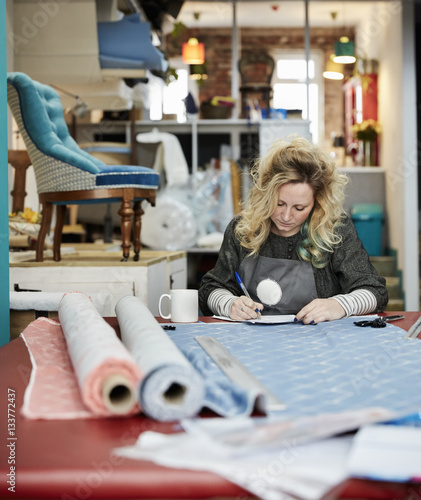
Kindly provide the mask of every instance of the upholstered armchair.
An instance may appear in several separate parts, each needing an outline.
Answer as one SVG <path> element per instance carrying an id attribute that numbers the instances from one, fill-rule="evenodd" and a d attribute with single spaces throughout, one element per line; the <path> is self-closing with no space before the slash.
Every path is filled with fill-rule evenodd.
<path id="1" fill-rule="evenodd" d="M 45 238 L 50 229 L 53 207 L 56 206 L 56 222 L 54 234 L 53 250 L 54 260 L 59 262 L 62 231 L 65 218 L 67 205 L 120 202 L 120 207 L 123 260 L 128 260 L 131 246 L 130 239 L 133 219 L 133 238 L 134 260 L 138 260 L 141 247 L 140 236 L 141 232 L 142 200 L 146 200 L 154 207 L 159 180 L 159 174 L 151 168 L 127 165 L 108 165 L 81 149 L 69 133 L 59 95 L 52 87 L 33 80 L 24 73 L 15 72 L 7 74 L 7 87 L 8 103 L 24 141 L 34 169 L 39 200 L 42 205 L 42 221 L 36 247 L 36 261 L 43 261 L 43 253 Z"/>

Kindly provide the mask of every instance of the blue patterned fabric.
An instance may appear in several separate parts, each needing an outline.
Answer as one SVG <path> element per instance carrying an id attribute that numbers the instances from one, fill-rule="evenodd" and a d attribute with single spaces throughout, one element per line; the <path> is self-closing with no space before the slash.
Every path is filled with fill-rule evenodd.
<path id="1" fill-rule="evenodd" d="M 168 67 L 168 63 L 165 59 L 163 53 L 158 50 L 152 43 L 150 28 L 150 24 L 141 20 L 140 15 L 135 13 L 124 17 L 120 21 L 104 22 L 99 22 L 97 27 L 99 50 L 99 60 L 102 68 L 115 68 L 146 69 L 162 71 L 166 71 Z"/>
<path id="2" fill-rule="evenodd" d="M 204 377 L 207 384 L 207 399 L 204 406 L 209 406 L 222 415 L 238 413 L 255 399 L 255 394 L 248 394 L 248 403 L 244 402 L 245 393 L 231 397 L 229 393 L 223 397 L 214 396 L 221 393 L 220 379 L 226 376 L 195 340 L 195 336 L 212 336 L 224 346 L 253 374 L 286 405 L 286 409 L 276 414 L 281 417 L 290 418 L 355 410 L 371 407 L 382 407 L 402 415 L 408 414 L 421 409 L 421 340 L 405 339 L 405 331 L 391 324 L 381 329 L 355 327 L 351 318 L 315 325 L 290 324 L 286 325 L 253 325 L 245 323 L 215 323 L 179 324 L 171 335 L 172 339 Z"/>
<path id="3" fill-rule="evenodd" d="M 79 147 L 70 134 L 64 116 L 60 95 L 51 87 L 32 80 L 25 73 L 15 72 L 7 74 L 8 94 L 8 102 L 28 150 L 35 171 L 38 193 L 107 188 L 120 188 L 125 187 L 158 189 L 159 174 L 152 169 L 140 166 L 107 165 Z"/>
<path id="4" fill-rule="evenodd" d="M 128 185 L 126 184 L 140 185 L 145 188 L 149 187 L 154 188 L 158 185 L 159 179 L 159 174 L 155 171 L 149 168 L 123 165 L 114 165 L 112 166 L 104 164 L 100 166 L 98 174 L 96 176 L 96 182 L 97 186 L 118 185 Z"/>

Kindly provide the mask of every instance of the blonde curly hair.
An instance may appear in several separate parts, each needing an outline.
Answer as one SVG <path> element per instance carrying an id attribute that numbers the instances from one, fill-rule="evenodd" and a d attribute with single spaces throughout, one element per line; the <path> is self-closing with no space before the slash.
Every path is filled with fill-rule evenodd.
<path id="1" fill-rule="evenodd" d="M 260 248 L 266 240 L 271 230 L 271 217 L 278 205 L 278 189 L 286 183 L 307 183 L 312 187 L 314 194 L 314 207 L 306 220 L 301 227 L 301 232 L 304 237 L 298 248 L 298 253 L 303 260 L 311 262 L 315 267 L 324 267 L 326 263 L 326 252 L 332 252 L 334 247 L 342 240 L 334 231 L 341 223 L 341 219 L 344 214 L 343 203 L 345 186 L 349 178 L 337 169 L 333 158 L 302 137 L 293 137 L 290 141 L 276 140 L 266 155 L 256 162 L 251 171 L 253 186 L 250 191 L 236 228 L 236 234 L 242 246 L 251 251 L 251 255 L 258 254 Z"/>

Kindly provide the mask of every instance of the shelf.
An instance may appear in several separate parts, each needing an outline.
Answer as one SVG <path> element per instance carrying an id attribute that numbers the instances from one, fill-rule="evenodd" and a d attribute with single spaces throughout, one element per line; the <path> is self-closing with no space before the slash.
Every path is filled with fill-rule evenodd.
<path id="1" fill-rule="evenodd" d="M 89 141 L 88 136 L 92 136 L 92 142 L 94 133 L 111 131 L 115 134 L 123 130 L 125 134 L 125 142 L 130 143 L 133 131 L 135 136 L 139 133 L 150 132 L 155 128 L 162 132 L 166 132 L 181 135 L 191 135 L 191 170 L 193 174 L 199 169 L 199 136 L 203 134 L 224 134 L 229 135 L 229 141 L 232 151 L 232 158 L 236 159 L 241 158 L 241 150 L 244 145 L 244 135 L 250 134 L 258 137 L 257 154 L 263 154 L 269 145 L 277 138 L 285 138 L 292 134 L 297 134 L 310 139 L 309 122 L 305 120 L 297 119 L 274 120 L 266 119 L 259 122 L 250 122 L 246 119 L 239 119 L 229 118 L 227 119 L 196 119 L 180 123 L 174 120 L 148 121 L 137 121 L 133 122 L 129 120 L 115 121 L 105 121 L 98 124 L 86 124 L 78 123 L 77 128 L 77 139 L 83 138 L 83 142 Z"/>
<path id="2" fill-rule="evenodd" d="M 146 69 L 139 69 L 117 68 L 105 68 L 100 70 L 101 76 L 106 79 L 107 78 L 144 78 L 146 75 Z"/>
<path id="3" fill-rule="evenodd" d="M 372 167 L 360 166 L 352 166 L 350 167 L 338 167 L 342 172 L 347 174 L 360 173 L 368 174 L 373 173 L 385 173 L 386 169 L 383 167 L 376 166 Z"/>

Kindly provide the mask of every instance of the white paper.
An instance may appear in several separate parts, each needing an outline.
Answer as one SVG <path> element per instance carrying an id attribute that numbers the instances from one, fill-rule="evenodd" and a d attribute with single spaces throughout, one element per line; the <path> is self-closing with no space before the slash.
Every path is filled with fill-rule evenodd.
<path id="1" fill-rule="evenodd" d="M 255 318 L 256 319 L 238 320 L 234 320 L 228 317 L 214 315 L 213 318 L 226 321 L 237 322 L 246 322 L 256 324 L 278 324 L 293 323 L 296 315 L 261 315 L 261 319 Z"/>
<path id="2" fill-rule="evenodd" d="M 403 481 L 416 480 L 421 481 L 421 427 L 386 425 L 368 425 L 361 428 L 355 436 L 349 459 L 348 468 L 350 476 L 390 481 Z"/>
<path id="3" fill-rule="evenodd" d="M 301 446 L 289 443 L 267 452 L 254 449 L 251 453 L 244 453 L 241 448 L 224 446 L 209 435 L 184 433 L 168 435 L 151 432 L 143 432 L 135 445 L 117 449 L 114 453 L 132 459 L 151 460 L 158 464 L 169 467 L 211 471 L 246 489 L 263 500 L 289 500 L 296 497 L 308 500 L 317 500 L 346 478 L 346 459 L 351 443 L 352 437 L 333 438 Z"/>
<path id="4" fill-rule="evenodd" d="M 119 455 L 134 459 L 149 460 L 168 467 L 211 471 L 246 489 L 263 500 L 287 500 L 298 497 L 307 500 L 319 499 L 347 477 L 347 459 L 353 436 L 335 438 L 330 436 L 352 430 L 367 422 L 380 421 L 391 417 L 390 412 L 381 408 L 368 408 L 361 411 L 322 415 L 290 420 L 274 417 L 251 418 L 247 417 L 237 417 L 229 419 L 185 419 L 180 422 L 186 432 L 169 435 L 147 432 L 141 434 L 136 444 L 113 451 Z"/>

